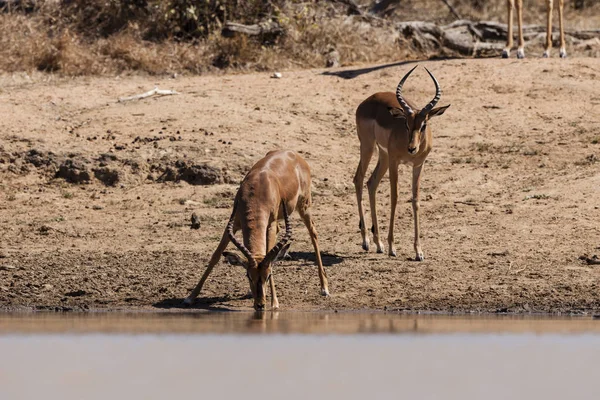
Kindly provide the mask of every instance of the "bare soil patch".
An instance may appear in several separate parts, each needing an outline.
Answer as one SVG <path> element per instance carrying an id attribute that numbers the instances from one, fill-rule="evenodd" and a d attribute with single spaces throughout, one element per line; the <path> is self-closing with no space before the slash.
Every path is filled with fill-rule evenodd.
<path id="1" fill-rule="evenodd" d="M 359 156 L 353 116 L 358 103 L 376 91 L 392 90 L 409 66 L 402 63 L 344 69 L 286 72 L 281 79 L 271 79 L 269 73 L 172 79 L 148 77 L 49 79 L 26 83 L 3 79 L 0 88 L 0 113 L 4 116 L 0 136 L 0 307 L 5 310 L 174 309 L 196 284 L 225 227 L 237 186 L 249 167 L 269 150 L 286 147 L 300 152 L 312 166 L 315 217 L 332 297 L 319 296 L 317 271 L 308 235 L 296 214 L 292 217 L 295 235 L 291 259 L 275 267 L 275 278 L 282 310 L 359 309 L 418 310 L 453 312 L 596 312 L 600 310 L 600 266 L 585 261 L 600 254 L 600 67 L 596 58 L 557 59 L 436 61 L 423 63 L 438 77 L 444 92 L 440 104 L 453 104 L 445 115 L 433 122 L 434 147 L 424 170 L 421 202 L 424 262 L 413 262 L 409 168 L 401 167 L 400 200 L 396 230 L 397 258 L 362 251 L 352 179 Z M 214 309 L 250 309 L 244 271 L 223 264 L 216 267 L 195 307 Z M 432 83 L 421 68 L 405 88 L 406 96 L 423 105 L 432 96 Z M 119 104 L 117 98 L 145 92 L 155 86 L 176 90 L 182 94 Z M 387 176 L 379 187 L 379 216 L 384 238 L 389 212 L 389 188 Z M 190 229 L 192 212 L 200 229 Z"/>

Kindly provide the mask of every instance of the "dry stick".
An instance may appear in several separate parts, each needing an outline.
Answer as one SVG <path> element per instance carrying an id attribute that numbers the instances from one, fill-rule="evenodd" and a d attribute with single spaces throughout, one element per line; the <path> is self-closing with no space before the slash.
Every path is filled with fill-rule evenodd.
<path id="1" fill-rule="evenodd" d="M 462 204 L 470 206 L 477 206 L 480 204 L 478 203 L 467 201 L 454 201 L 454 204 Z"/>
<path id="2" fill-rule="evenodd" d="M 167 95 L 174 95 L 179 94 L 178 92 L 171 90 L 161 90 L 157 88 L 159 87 L 155 87 L 154 89 L 149 91 L 142 94 L 137 95 L 128 97 L 123 97 L 118 99 L 118 102 L 123 102 L 142 99 L 156 95 L 164 96 Z"/>
<path id="3" fill-rule="evenodd" d="M 441 0 L 449 9 L 452 14 L 458 19 L 462 19 L 462 18 L 455 8 L 447 1 L 449 0 Z"/>
<path id="4" fill-rule="evenodd" d="M 586 257 L 586 259 L 585 260 L 588 265 L 600 265 L 600 259 L 595 256 L 591 257 Z"/>

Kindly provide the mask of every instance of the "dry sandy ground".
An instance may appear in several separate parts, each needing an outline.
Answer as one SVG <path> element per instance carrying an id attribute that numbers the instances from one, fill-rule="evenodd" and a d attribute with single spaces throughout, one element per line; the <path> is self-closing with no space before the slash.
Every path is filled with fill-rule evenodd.
<path id="1" fill-rule="evenodd" d="M 250 166 L 271 149 L 287 148 L 299 151 L 312 166 L 315 217 L 332 295 L 322 299 L 309 236 L 296 214 L 293 218 L 295 237 L 291 259 L 274 268 L 281 310 L 362 309 L 417 310 L 452 312 L 600 312 L 600 267 L 578 259 L 600 253 L 600 60 L 583 58 L 530 60 L 496 59 L 422 62 L 437 75 L 444 92 L 440 104 L 453 104 L 445 115 L 433 121 L 434 148 L 424 170 L 421 208 L 424 263 L 413 262 L 409 168 L 402 165 L 396 236 L 397 258 L 362 251 L 352 178 L 359 159 L 353 112 L 362 100 L 376 91 L 392 91 L 411 63 L 340 70 L 284 72 L 282 79 L 271 79 L 269 73 L 241 75 L 165 78 L 132 77 L 26 81 L 4 76 L 0 81 L 0 191 L 0 307 L 5 310 L 157 309 L 176 308 L 197 282 L 224 229 L 237 186 Z M 246 279 L 242 269 L 219 264 L 193 308 L 250 309 Z M 433 85 L 421 68 L 405 86 L 406 96 L 423 105 L 433 96 Z M 180 91 L 180 95 L 118 103 L 117 98 L 147 91 L 155 86 Z M 384 238 L 389 214 L 389 181 L 385 177 L 379 189 L 379 216 Z M 91 176 L 88 183 L 73 184 L 55 176 L 61 164 L 68 177 Z M 188 222 L 193 211 L 200 217 L 201 229 L 192 231 Z M 198 183 L 204 179 L 217 184 L 201 185 L 169 180 L 179 178 Z"/>

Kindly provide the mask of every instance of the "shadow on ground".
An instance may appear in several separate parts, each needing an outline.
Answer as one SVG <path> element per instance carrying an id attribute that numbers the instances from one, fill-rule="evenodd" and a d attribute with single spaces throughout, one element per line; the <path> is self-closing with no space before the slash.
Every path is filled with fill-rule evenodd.
<path id="1" fill-rule="evenodd" d="M 316 263 L 316 258 L 314 252 L 290 252 L 288 253 L 292 260 L 301 260 L 312 263 Z M 325 252 L 321 252 L 321 256 L 322 260 L 324 266 L 331 266 L 343 262 L 345 258 L 329 253 Z"/>
<path id="2" fill-rule="evenodd" d="M 223 296 L 211 297 L 198 297 L 192 305 L 185 305 L 183 302 L 184 298 L 171 298 L 165 299 L 153 304 L 153 307 L 163 309 L 199 309 L 213 311 L 234 311 L 233 309 L 222 306 L 214 306 L 214 304 L 240 299 L 246 299 L 246 295 L 235 299 L 228 295 Z"/>
<path id="3" fill-rule="evenodd" d="M 392 63 L 385 64 L 371 67 L 339 71 L 326 71 L 322 73 L 322 75 L 329 76 L 336 76 L 345 79 L 353 79 L 361 75 L 373 72 L 378 70 L 400 66 L 420 62 L 415 60 L 416 61 L 403 61 Z"/>

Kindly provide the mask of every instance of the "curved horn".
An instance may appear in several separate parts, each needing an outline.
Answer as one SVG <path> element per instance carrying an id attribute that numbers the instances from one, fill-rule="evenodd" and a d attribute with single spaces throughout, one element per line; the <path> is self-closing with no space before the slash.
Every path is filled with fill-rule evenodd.
<path id="1" fill-rule="evenodd" d="M 413 71 L 419 66 L 417 65 L 414 67 L 407 73 L 405 75 L 401 80 L 398 85 L 396 91 L 396 96 L 399 103 L 406 113 L 410 114 L 414 113 L 412 109 L 404 99 L 402 93 L 402 88 L 405 82 Z"/>
<path id="2" fill-rule="evenodd" d="M 236 213 L 237 203 L 237 199 L 236 199 L 233 207 L 233 211 L 227 226 L 227 232 L 229 237 L 231 241 L 244 255 L 248 261 L 251 266 L 255 266 L 256 262 L 253 257 L 250 251 L 240 242 L 237 239 L 234 235 L 233 228 Z"/>
<path id="3" fill-rule="evenodd" d="M 424 115 L 430 112 L 440 100 L 442 92 L 440 86 L 438 82 L 432 73 L 426 68 L 425 68 L 427 72 L 433 80 L 436 87 L 436 92 L 435 96 L 432 101 L 428 104 L 421 110 L 420 114 Z"/>
<path id="4" fill-rule="evenodd" d="M 287 243 L 291 239 L 292 233 L 292 229 L 290 224 L 289 217 L 285 203 L 286 202 L 282 202 L 284 220 L 286 229 L 285 235 L 282 238 L 268 253 L 263 260 L 263 263 L 268 263 L 272 262 L 281 250 Z"/>

